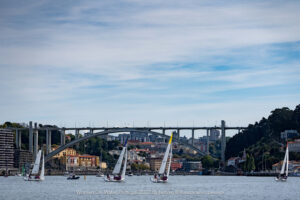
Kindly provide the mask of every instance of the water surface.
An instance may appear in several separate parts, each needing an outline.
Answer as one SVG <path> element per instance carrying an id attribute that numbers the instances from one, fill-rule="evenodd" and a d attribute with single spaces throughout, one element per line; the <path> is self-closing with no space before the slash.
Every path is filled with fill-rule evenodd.
<path id="1" fill-rule="evenodd" d="M 175 200 L 201 199 L 228 200 L 248 200 L 253 199 L 257 200 L 268 199 L 278 199 L 282 200 L 287 199 L 291 199 L 295 200 L 300 198 L 300 177 L 289 177 L 288 181 L 284 183 L 280 182 L 275 182 L 273 177 L 251 177 L 229 176 L 171 176 L 168 183 L 164 184 L 159 184 L 150 182 L 150 176 L 138 176 L 126 177 L 126 182 L 122 183 L 114 183 L 104 182 L 103 177 L 87 176 L 85 181 L 83 176 L 78 180 L 66 180 L 66 177 L 60 176 L 47 176 L 44 182 L 30 182 L 24 181 L 22 177 L 7 177 L 9 178 L 0 177 L 0 200 L 14 200 L 18 199 L 31 200 L 54 200 L 62 199 L 66 200 L 83 199 L 106 199 L 145 200 L 152 199 Z"/>

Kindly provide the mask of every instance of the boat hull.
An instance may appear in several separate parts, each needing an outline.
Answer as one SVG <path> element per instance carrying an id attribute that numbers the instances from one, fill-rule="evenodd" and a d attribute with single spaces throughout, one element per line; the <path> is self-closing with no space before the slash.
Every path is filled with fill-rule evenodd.
<path id="1" fill-rule="evenodd" d="M 287 178 L 277 178 L 276 176 L 275 181 L 280 182 L 286 182 L 287 180 Z"/>
<path id="2" fill-rule="evenodd" d="M 168 179 L 164 180 L 152 178 L 149 179 L 154 183 L 167 183 L 168 181 Z"/>
<path id="3" fill-rule="evenodd" d="M 108 179 L 106 176 L 104 179 L 105 182 L 124 182 L 125 180 L 125 178 L 123 178 L 119 180 L 112 179 Z"/>
<path id="4" fill-rule="evenodd" d="M 25 177 L 24 180 L 27 181 L 42 181 L 45 179 L 37 178 L 33 178 Z"/>
<path id="5" fill-rule="evenodd" d="M 76 180 L 80 178 L 79 176 L 77 177 L 73 177 L 75 178 L 69 177 L 68 176 L 67 180 Z"/>

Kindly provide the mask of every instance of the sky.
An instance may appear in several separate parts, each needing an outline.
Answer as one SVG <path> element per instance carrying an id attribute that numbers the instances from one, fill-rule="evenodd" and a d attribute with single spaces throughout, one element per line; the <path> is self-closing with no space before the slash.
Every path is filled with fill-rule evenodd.
<path id="1" fill-rule="evenodd" d="M 70 1 L 50 0 L 32 1 L 0 0 L 0 124 L 6 121 L 23 122 L 35 121 L 41 123 L 68 127 L 75 126 L 209 126 L 220 125 L 220 120 L 225 120 L 227 126 L 245 126 L 268 116 L 274 108 L 288 107 L 293 110 L 300 102 L 300 1 L 279 0 L 265 1 L 240 1 L 185 0 L 144 1 L 132 0 Z"/>

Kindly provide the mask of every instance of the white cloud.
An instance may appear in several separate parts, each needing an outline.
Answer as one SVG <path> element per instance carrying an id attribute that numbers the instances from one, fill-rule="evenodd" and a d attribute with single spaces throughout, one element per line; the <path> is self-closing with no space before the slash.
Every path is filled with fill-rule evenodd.
<path id="1" fill-rule="evenodd" d="M 0 88 L 5 99 L 0 100 L 1 120 L 12 119 L 61 119 L 78 120 L 100 118 L 103 122 L 107 118 L 111 120 L 117 118 L 130 121 L 134 118 L 163 120 L 173 115 L 184 121 L 192 120 L 190 116 L 197 116 L 198 112 L 206 112 L 200 120 L 213 120 L 218 116 L 234 120 L 240 118 L 238 110 L 245 109 L 250 117 L 244 117 L 247 121 L 259 118 L 263 114 L 247 108 L 256 106 L 255 100 L 240 104 L 239 109 L 234 112 L 220 107 L 231 107 L 237 104 L 234 98 L 230 102 L 206 103 L 199 104 L 183 102 L 174 104 L 174 100 L 190 98 L 206 102 L 217 92 L 258 87 L 279 86 L 293 84 L 299 88 L 299 61 L 286 61 L 284 55 L 271 56 L 270 52 L 274 50 L 283 52 L 270 45 L 291 42 L 296 42 L 300 40 L 299 12 L 300 4 L 294 1 L 254 2 L 242 3 L 238 2 L 228 3 L 205 1 L 175 1 L 153 1 L 149 2 L 131 1 L 122 1 L 115 3 L 108 1 L 76 3 L 76 5 L 62 5 L 46 1 L 22 6 L 5 7 L 5 12 L 0 13 L 0 75 L 1 81 Z M 259 107 L 265 105 L 264 112 L 281 105 L 276 101 L 267 97 L 259 102 Z M 234 69 L 226 71 L 217 71 L 211 68 L 218 65 L 234 65 Z M 153 105 L 138 103 L 133 106 L 127 101 L 129 99 L 149 102 L 153 99 Z M 175 90 L 172 82 L 180 81 L 187 86 Z M 294 106 L 296 97 L 284 99 L 288 106 Z M 221 86 L 212 82 L 225 82 Z M 181 67 L 196 64 L 193 68 Z M 273 65 L 269 58 L 278 63 Z M 133 111 L 136 105 L 140 111 Z M 161 99 L 162 103 L 157 103 L 157 99 Z M 182 114 L 186 120 L 182 119 Z"/>

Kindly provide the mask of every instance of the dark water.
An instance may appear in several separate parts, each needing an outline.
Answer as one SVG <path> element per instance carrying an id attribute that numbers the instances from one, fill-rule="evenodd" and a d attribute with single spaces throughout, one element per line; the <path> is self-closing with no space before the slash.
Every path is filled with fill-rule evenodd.
<path id="1" fill-rule="evenodd" d="M 25 182 L 22 177 L 7 177 L 9 178 L 0 177 L 0 200 L 13 200 L 17 199 L 32 200 L 55 200 L 62 199 L 66 200 L 81 199 L 113 199 L 140 200 L 155 199 L 172 200 L 203 199 L 248 200 L 252 199 L 259 200 L 266 199 L 275 200 L 279 199 L 282 200 L 287 199 L 295 200 L 300 199 L 300 177 L 289 177 L 288 181 L 284 183 L 280 182 L 275 182 L 273 177 L 266 177 L 208 176 L 170 176 L 169 183 L 163 184 L 159 184 L 150 182 L 150 176 L 140 176 L 126 177 L 126 182 L 122 183 L 112 183 L 104 182 L 103 178 L 92 176 L 87 176 L 86 180 L 82 177 L 78 180 L 66 180 L 66 177 L 58 176 L 47 176 L 44 182 Z"/>

